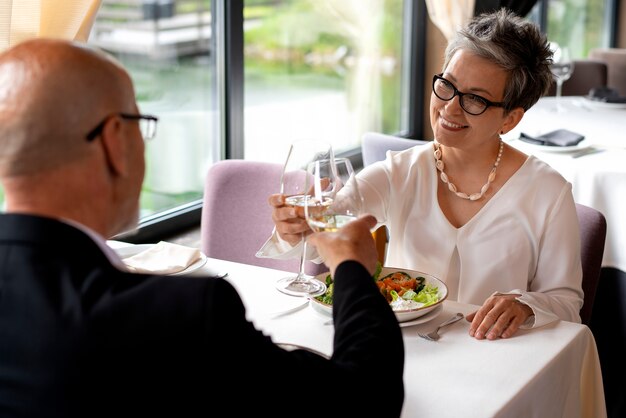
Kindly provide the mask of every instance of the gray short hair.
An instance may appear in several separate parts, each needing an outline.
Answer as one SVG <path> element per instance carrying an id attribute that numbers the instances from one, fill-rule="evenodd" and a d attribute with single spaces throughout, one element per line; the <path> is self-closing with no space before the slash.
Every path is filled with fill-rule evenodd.
<path id="1" fill-rule="evenodd" d="M 533 106 L 548 89 L 552 81 L 552 74 L 550 68 L 552 61 L 552 54 L 546 37 L 534 23 L 525 20 L 505 9 L 494 12 L 480 15 L 472 19 L 466 27 L 457 32 L 456 36 L 449 42 L 445 52 L 444 71 L 455 53 L 460 50 L 465 50 L 483 58 L 501 67 L 508 72 L 508 79 L 505 89 L 503 102 L 507 111 L 520 107 L 526 110 Z"/>

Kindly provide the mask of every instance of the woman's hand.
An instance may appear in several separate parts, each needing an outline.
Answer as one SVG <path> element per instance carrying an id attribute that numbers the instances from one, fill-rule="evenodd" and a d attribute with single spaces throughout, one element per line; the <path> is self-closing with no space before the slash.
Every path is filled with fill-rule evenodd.
<path id="1" fill-rule="evenodd" d="M 293 246 L 297 245 L 302 239 L 302 234 L 309 234 L 311 231 L 305 219 L 303 207 L 297 207 L 286 205 L 284 203 L 285 196 L 281 194 L 274 194 L 269 197 L 269 203 L 272 207 L 272 218 L 275 224 L 277 232 L 282 239 Z"/>
<path id="2" fill-rule="evenodd" d="M 519 328 L 533 313 L 532 309 L 528 306 L 516 300 L 519 294 L 495 294 L 488 298 L 479 310 L 467 316 L 467 320 L 472 322 L 468 334 L 480 340 L 485 338 L 492 340 L 499 338 L 508 338 L 514 335 Z"/>

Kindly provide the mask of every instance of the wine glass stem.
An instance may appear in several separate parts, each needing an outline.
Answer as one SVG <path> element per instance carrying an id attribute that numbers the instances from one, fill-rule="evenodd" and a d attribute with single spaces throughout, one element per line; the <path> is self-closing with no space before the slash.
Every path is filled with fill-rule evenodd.
<path id="1" fill-rule="evenodd" d="M 559 79 L 558 81 L 557 79 L 556 91 L 556 95 L 557 101 L 559 101 L 561 97 L 562 93 L 562 87 L 563 81 Z"/>
<path id="2" fill-rule="evenodd" d="M 300 280 L 304 279 L 305 275 L 305 265 L 307 248 L 307 244 L 306 240 L 303 235 L 303 240 L 302 253 L 301 257 L 300 262 L 299 272 L 295 280 Z"/>

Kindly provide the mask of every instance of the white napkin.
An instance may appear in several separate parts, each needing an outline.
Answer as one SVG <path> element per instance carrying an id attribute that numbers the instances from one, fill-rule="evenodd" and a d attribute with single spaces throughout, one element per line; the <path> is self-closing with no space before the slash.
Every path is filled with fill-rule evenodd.
<path id="1" fill-rule="evenodd" d="M 177 273 L 186 269 L 202 257 L 201 252 L 197 249 L 162 241 L 150 248 L 133 256 L 123 259 L 123 261 L 130 271 L 139 273 L 168 274 Z"/>

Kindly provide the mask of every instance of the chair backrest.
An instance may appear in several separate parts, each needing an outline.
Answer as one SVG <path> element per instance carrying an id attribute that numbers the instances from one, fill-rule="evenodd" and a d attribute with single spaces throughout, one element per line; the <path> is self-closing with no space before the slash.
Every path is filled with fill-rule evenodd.
<path id="1" fill-rule="evenodd" d="M 624 97 L 626 96 L 626 48 L 597 48 L 590 50 L 589 57 L 606 63 L 607 67 L 607 86 L 618 90 L 619 94 Z"/>
<path id="2" fill-rule="evenodd" d="M 603 214 L 597 210 L 577 203 L 576 208 L 579 221 L 581 240 L 581 258 L 583 273 L 582 285 L 584 293 L 584 304 L 580 311 L 581 319 L 583 324 L 589 325 L 600 274 L 606 236 L 607 227 L 606 220 Z"/>
<path id="3" fill-rule="evenodd" d="M 562 92 L 562 96 L 587 96 L 592 88 L 607 87 L 607 76 L 608 72 L 606 63 L 600 60 L 590 59 L 583 59 L 581 60 L 574 60 L 574 70 L 570 78 L 563 83 Z M 556 94 L 556 84 L 553 82 L 546 95 L 553 96 Z"/>
<path id="4" fill-rule="evenodd" d="M 426 141 L 404 138 L 396 136 L 372 132 L 368 132 L 363 135 L 361 143 L 362 156 L 363 160 L 363 165 L 366 166 L 374 162 L 384 160 L 388 150 L 399 151 L 409 148 L 413 146 L 425 143 Z"/>
<path id="5" fill-rule="evenodd" d="M 282 260 L 255 257 L 256 252 L 270 236 L 274 226 L 271 215 L 272 210 L 268 202 L 269 195 L 279 192 L 280 178 L 283 166 L 277 163 L 261 162 L 245 160 L 224 160 L 213 164 L 208 170 L 205 181 L 204 198 L 201 221 L 201 249 L 209 257 L 282 270 L 297 272 L 299 268 L 299 260 Z M 315 275 L 328 270 L 324 265 L 306 262 L 306 273 Z"/>

